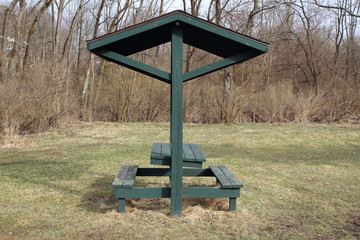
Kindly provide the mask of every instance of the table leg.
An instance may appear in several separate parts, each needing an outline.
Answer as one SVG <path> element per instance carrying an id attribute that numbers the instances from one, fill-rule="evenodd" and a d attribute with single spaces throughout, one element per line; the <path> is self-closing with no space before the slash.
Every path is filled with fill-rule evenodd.
<path id="1" fill-rule="evenodd" d="M 237 199 L 235 198 L 229 198 L 229 211 L 235 211 L 237 208 Z"/>
<path id="2" fill-rule="evenodd" d="M 118 212 L 120 213 L 124 213 L 126 212 L 125 205 L 125 199 L 123 198 L 119 198 L 118 201 Z"/>

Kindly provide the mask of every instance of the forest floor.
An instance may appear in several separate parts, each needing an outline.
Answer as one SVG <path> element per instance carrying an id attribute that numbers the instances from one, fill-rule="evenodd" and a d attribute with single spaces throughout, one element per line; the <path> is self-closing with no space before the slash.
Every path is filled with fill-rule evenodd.
<path id="1" fill-rule="evenodd" d="M 205 165 L 226 165 L 244 185 L 235 212 L 228 212 L 228 199 L 185 199 L 183 205 L 183 218 L 170 218 L 170 199 L 127 199 L 127 214 L 117 214 L 117 202 L 114 198 L 111 184 L 121 165 L 137 165 L 150 168 L 150 150 L 153 142 L 169 142 L 169 123 L 136 123 L 126 124 L 94 123 L 90 124 L 78 124 L 26 137 L 26 144 L 0 147 L 0 239 L 360 239 L 360 126 L 340 125 L 291 125 L 249 124 L 223 125 L 184 125 L 184 143 L 198 143 L 207 161 Z M 136 184 L 151 186 L 167 184 L 168 178 L 138 178 Z M 185 179 L 186 185 L 214 185 L 215 180 L 211 178 L 199 179 Z"/>

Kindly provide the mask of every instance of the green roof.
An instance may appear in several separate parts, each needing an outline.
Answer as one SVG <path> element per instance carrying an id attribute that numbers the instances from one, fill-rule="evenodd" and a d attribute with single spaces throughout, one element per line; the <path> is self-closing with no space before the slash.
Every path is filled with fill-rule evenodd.
<path id="1" fill-rule="evenodd" d="M 267 43 L 220 26 L 206 21 L 181 11 L 175 11 L 156 18 L 123 29 L 91 40 L 87 41 L 87 46 L 88 50 L 101 57 L 108 60 L 130 68 L 169 83 L 170 75 L 166 72 L 141 63 L 126 57 L 127 56 L 171 41 L 172 27 L 175 24 L 181 24 L 183 33 L 183 42 L 190 45 L 224 58 L 225 62 L 223 61 L 221 65 L 198 71 L 199 69 L 193 70 L 191 74 L 184 78 L 184 82 L 194 78 L 230 65 L 247 60 L 262 54 L 268 51 L 268 45 Z"/>

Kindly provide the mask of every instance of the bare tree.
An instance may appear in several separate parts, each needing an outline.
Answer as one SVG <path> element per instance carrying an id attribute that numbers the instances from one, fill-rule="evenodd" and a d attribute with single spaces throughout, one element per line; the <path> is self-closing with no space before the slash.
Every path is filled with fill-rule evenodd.
<path id="1" fill-rule="evenodd" d="M 321 71 L 319 49 L 318 49 L 322 44 L 317 40 L 321 39 L 317 37 L 320 29 L 319 26 L 321 22 L 319 14 L 315 11 L 312 12 L 311 6 L 306 6 L 304 0 L 299 0 L 299 4 L 292 2 L 285 2 L 294 12 L 300 21 L 302 31 L 298 31 L 292 30 L 292 34 L 296 39 L 299 46 L 304 55 L 305 59 L 305 65 L 299 65 L 299 66 L 305 77 L 307 82 L 309 82 L 315 92 L 318 92 L 318 78 Z"/>
<path id="2" fill-rule="evenodd" d="M 22 31 L 25 19 L 26 13 L 26 4 L 25 0 L 19 0 L 19 12 L 17 17 L 15 29 L 16 29 L 14 40 L 14 45 L 13 43 L 12 49 L 10 53 L 9 62 L 8 72 L 13 75 L 16 71 L 16 63 L 18 62 L 19 58 L 19 50 L 20 44 L 23 44 Z"/>
<path id="3" fill-rule="evenodd" d="M 112 17 L 108 16 L 109 21 L 108 28 L 107 27 L 106 33 L 110 33 L 114 31 L 122 20 L 123 20 L 127 12 L 130 8 L 131 0 L 126 0 L 123 6 L 121 0 L 117 3 L 117 8 L 115 16 Z M 94 99 L 93 100 L 93 104 L 94 104 L 93 108 L 89 108 L 95 110 L 98 103 L 98 100 L 100 92 L 102 85 L 103 78 L 103 74 L 100 74 Z M 106 63 L 102 58 L 100 66 L 100 73 L 104 72 L 105 64 Z M 110 9 L 112 8 L 111 6 Z"/>
<path id="4" fill-rule="evenodd" d="M 337 1 L 336 0 L 335 5 L 332 1 L 331 4 L 322 4 L 318 1 L 316 0 L 312 0 L 314 1 L 310 1 L 310 3 L 313 3 L 319 7 L 323 8 L 330 9 L 340 10 L 345 12 L 351 16 L 354 17 L 360 17 L 360 15 L 358 11 L 356 10 L 356 6 L 360 5 L 358 0 L 352 1 L 353 0 Z M 355 6 L 355 10 L 354 8 Z"/>
<path id="5" fill-rule="evenodd" d="M 6 51 L 8 43 L 8 30 L 9 20 L 9 16 L 13 11 L 15 7 L 19 0 L 13 0 L 9 6 L 9 7 L 5 9 L 4 16 L 4 18 L 2 30 L 2 38 L 0 38 L 0 74 L 4 75 L 4 67 L 6 56 L 7 56 Z"/>
<path id="6" fill-rule="evenodd" d="M 45 0 L 44 4 L 43 5 L 38 12 L 34 18 L 28 31 L 26 43 L 27 43 L 25 47 L 25 51 L 23 59 L 23 71 L 25 69 L 29 53 L 29 48 L 31 40 L 31 38 L 33 35 L 36 29 L 35 29 L 38 24 L 39 21 L 42 16 L 51 4 L 53 0 Z M 33 9 L 34 9 L 37 7 L 35 6 Z M 41 2 L 40 0 L 39 3 Z M 22 74 L 23 76 L 23 73 Z"/>
<path id="7" fill-rule="evenodd" d="M 85 79 L 82 93 L 81 100 L 80 104 L 82 105 L 80 114 L 80 118 L 83 118 L 83 113 L 84 113 L 87 106 L 87 104 L 86 99 L 87 101 L 86 94 L 88 89 L 90 77 L 91 74 L 94 66 L 95 61 L 95 57 L 92 53 L 90 56 L 90 60 L 87 71 L 86 70 L 86 75 Z M 101 0 L 100 5 L 97 12 L 95 19 L 94 30 L 92 37 L 95 38 L 97 37 L 99 26 L 100 28 L 100 22 L 102 14 L 103 9 L 105 5 L 105 1 L 107 0 Z"/>

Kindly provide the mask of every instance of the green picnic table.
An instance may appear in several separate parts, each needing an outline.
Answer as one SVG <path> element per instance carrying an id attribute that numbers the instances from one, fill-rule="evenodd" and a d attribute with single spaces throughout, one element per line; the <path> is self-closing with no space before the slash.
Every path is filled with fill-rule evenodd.
<path id="1" fill-rule="evenodd" d="M 181 11 L 175 11 L 94 39 L 87 41 L 87 48 L 93 53 L 104 59 L 139 72 L 171 85 L 170 98 L 170 143 L 153 143 L 150 159 L 150 164 L 161 165 L 169 165 L 169 168 L 140 168 L 136 165 L 122 165 L 112 185 L 115 197 L 119 202 L 119 212 L 125 212 L 125 198 L 171 198 L 171 215 L 177 217 L 182 215 L 182 204 L 183 198 L 229 198 L 229 211 L 236 210 L 236 200 L 240 195 L 240 189 L 244 186 L 226 166 L 211 166 L 207 168 L 201 168 L 205 160 L 197 144 L 183 144 L 183 83 L 207 74 L 250 59 L 260 55 L 268 51 L 268 44 L 259 40 L 209 22 Z M 166 43 L 171 41 L 171 73 L 135 60 L 128 56 Z M 183 47 L 184 43 L 218 56 L 220 60 L 187 72 L 183 71 Z M 171 187 L 133 187 L 136 176 L 149 177 L 171 177 Z M 183 177 L 215 177 L 220 186 L 217 187 L 183 187 Z"/>
<path id="2" fill-rule="evenodd" d="M 201 168 L 203 163 L 207 161 L 206 160 L 201 151 L 198 145 L 199 144 L 183 144 L 183 152 L 182 157 L 183 163 L 183 167 L 188 167 Z M 150 160 L 150 164 L 157 165 L 163 165 L 170 166 L 171 164 L 171 144 L 169 143 L 153 143 L 151 153 Z"/>

